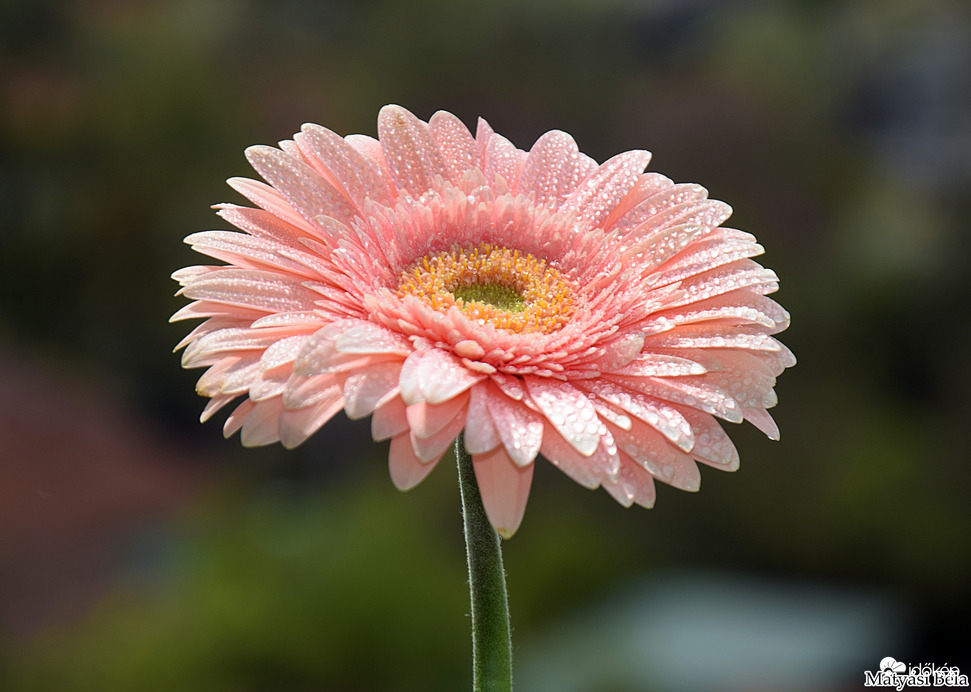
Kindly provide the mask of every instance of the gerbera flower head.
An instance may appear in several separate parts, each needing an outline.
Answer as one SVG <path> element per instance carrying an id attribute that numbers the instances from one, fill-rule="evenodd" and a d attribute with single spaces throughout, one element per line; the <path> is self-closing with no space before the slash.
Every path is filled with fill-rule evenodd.
<path id="1" fill-rule="evenodd" d="M 224 424 L 226 436 L 241 430 L 242 444 L 298 446 L 342 408 L 352 420 L 370 415 L 374 439 L 390 439 L 389 470 L 396 487 L 408 489 L 422 481 L 463 430 L 488 516 L 501 535 L 510 536 L 521 522 L 537 457 L 541 455 L 586 488 L 604 487 L 622 505 L 653 506 L 656 479 L 688 491 L 699 488 L 698 462 L 730 471 L 738 467 L 737 451 L 716 419 L 750 422 L 774 439 L 779 431 L 766 410 L 775 405 L 774 379 L 796 360 L 772 335 L 786 328 L 789 314 L 767 296 L 778 288 L 777 276 L 750 259 L 763 251 L 751 234 L 721 226 L 732 212 L 726 204 L 708 199 L 706 189 L 643 171 L 651 158 L 647 151 L 626 151 L 601 164 L 582 154 L 569 134 L 551 130 L 522 152 L 480 118 L 475 136 L 453 115 L 439 111 L 426 123 L 399 106 L 386 106 L 378 117 L 378 139 L 360 135 L 342 137 L 318 125 L 304 125 L 292 140 L 247 149 L 247 158 L 266 183 L 234 177 L 228 183 L 256 206 L 218 205 L 218 214 L 243 232 L 209 231 L 188 236 L 186 243 L 225 265 L 188 267 L 173 274 L 190 302 L 171 319 L 205 318 L 181 343 L 185 368 L 207 367 L 196 390 L 210 399 L 201 419 L 242 397 Z"/>

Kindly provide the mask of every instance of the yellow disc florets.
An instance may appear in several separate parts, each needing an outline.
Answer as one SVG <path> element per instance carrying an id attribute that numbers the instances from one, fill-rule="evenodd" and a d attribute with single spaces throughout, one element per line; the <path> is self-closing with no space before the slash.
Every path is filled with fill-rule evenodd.
<path id="1" fill-rule="evenodd" d="M 573 314 L 573 288 L 565 276 L 531 254 L 486 244 L 470 249 L 456 249 L 422 257 L 403 273 L 398 286 L 398 296 L 416 295 L 438 311 L 444 312 L 455 305 L 472 319 L 509 331 L 550 333 L 563 327 Z"/>

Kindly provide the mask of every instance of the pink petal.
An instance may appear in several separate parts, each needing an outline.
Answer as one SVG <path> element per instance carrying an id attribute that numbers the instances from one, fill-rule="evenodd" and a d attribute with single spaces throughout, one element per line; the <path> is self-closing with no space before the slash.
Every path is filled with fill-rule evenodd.
<path id="1" fill-rule="evenodd" d="M 564 202 L 561 211 L 576 212 L 579 222 L 588 227 L 593 227 L 601 223 L 633 186 L 652 157 L 649 151 L 629 151 L 614 157 L 603 164 L 578 187 Z"/>
<path id="2" fill-rule="evenodd" d="M 641 421 L 634 419 L 631 431 L 614 430 L 619 450 L 641 466 L 657 479 L 681 489 L 692 491 L 697 490 L 700 476 L 695 463 L 691 456 L 674 447 L 659 434 Z"/>
<path id="3" fill-rule="evenodd" d="M 251 385 L 259 379 L 260 373 L 259 357 L 255 355 L 249 355 L 241 358 L 221 376 L 217 393 L 225 395 L 239 395 L 249 390 Z"/>
<path id="4" fill-rule="evenodd" d="M 582 456 L 589 456 L 594 453 L 600 441 L 600 421 L 596 411 L 586 395 L 571 384 L 555 380 L 526 376 L 524 380 L 531 399 L 554 427 Z"/>
<path id="5" fill-rule="evenodd" d="M 616 382 L 604 379 L 592 380 L 581 382 L 581 386 L 606 401 L 629 413 L 648 424 L 685 452 L 691 451 L 694 441 L 692 429 L 679 410 L 657 397 L 647 396 L 637 389 L 629 389 L 626 385 L 642 388 L 644 381 L 639 378 L 635 380 L 620 380 Z"/>
<path id="6" fill-rule="evenodd" d="M 312 236 L 318 236 L 319 232 L 312 220 L 308 220 L 302 216 L 280 192 L 262 182 L 244 178 L 230 178 L 227 183 L 235 190 L 267 212 L 287 223 L 291 227 L 298 229 L 304 234 Z"/>
<path id="7" fill-rule="evenodd" d="M 442 155 L 447 172 L 447 178 L 456 185 L 460 185 L 466 172 L 476 167 L 478 162 L 476 143 L 470 132 L 459 119 L 450 113 L 443 111 L 437 111 L 429 121 L 429 128 L 434 141 Z"/>
<path id="8" fill-rule="evenodd" d="M 229 396 L 215 396 L 208 401 L 200 417 L 200 422 L 204 423 L 212 417 L 217 412 L 223 408 L 227 404 L 237 398 L 234 394 Z"/>
<path id="9" fill-rule="evenodd" d="M 248 415 L 256 407 L 256 402 L 246 399 L 238 405 L 228 417 L 224 423 L 223 430 L 224 437 L 228 438 L 237 432 L 242 426 Z"/>
<path id="10" fill-rule="evenodd" d="M 329 400 L 339 397 L 343 401 L 343 389 L 336 376 L 327 372 L 327 374 L 306 377 L 296 374 L 292 374 L 285 387 L 282 399 L 285 408 L 295 410 L 310 407 L 324 400 Z"/>
<path id="11" fill-rule="evenodd" d="M 466 404 L 469 400 L 469 394 L 463 393 L 441 404 L 435 405 L 422 402 L 408 406 L 406 413 L 409 426 L 417 438 L 427 438 L 437 433 L 453 420 L 457 414 Z"/>
<path id="12" fill-rule="evenodd" d="M 623 262 L 641 267 L 643 272 L 652 272 L 682 251 L 694 241 L 705 234 L 709 230 L 703 226 L 691 225 L 675 225 L 665 227 L 643 236 L 630 234 L 627 248 L 620 257 Z M 650 274 L 651 278 L 660 278 L 661 274 Z"/>
<path id="13" fill-rule="evenodd" d="M 192 368 L 212 364 L 228 354 L 238 356 L 243 351 L 262 351 L 280 339 L 290 335 L 289 330 L 269 329 L 224 328 L 201 336 L 187 347 L 182 356 L 183 367 Z"/>
<path id="14" fill-rule="evenodd" d="M 275 241 L 289 247 L 300 248 L 300 238 L 309 237 L 319 237 L 319 232 L 315 229 L 309 233 L 302 226 L 307 224 L 301 218 L 301 227 L 296 226 L 263 209 L 244 207 L 228 204 L 216 206 L 217 214 L 233 225 L 253 236 Z"/>
<path id="15" fill-rule="evenodd" d="M 464 442 L 467 450 L 473 454 L 481 454 L 492 450 L 502 443 L 501 439 L 489 413 L 487 404 L 488 398 L 486 383 L 473 386 L 470 390 L 470 399 L 464 435 Z"/>
<path id="16" fill-rule="evenodd" d="M 493 129 L 484 118 L 480 117 L 477 120 L 476 135 L 475 133 L 476 144 L 480 160 L 484 160 L 486 149 L 490 140 L 494 133 Z"/>
<path id="17" fill-rule="evenodd" d="M 329 130 L 318 125 L 304 124 L 295 139 L 302 152 L 317 164 L 313 166 L 338 189 L 342 190 L 358 209 L 363 209 L 368 199 L 379 204 L 392 205 L 394 200 L 394 190 L 382 173 L 380 165 L 357 150 L 341 137 Z"/>
<path id="18" fill-rule="evenodd" d="M 188 236 L 184 241 L 196 251 L 222 261 L 228 262 L 242 268 L 286 272 L 309 279 L 319 279 L 319 275 L 307 269 L 305 265 L 290 259 L 280 252 L 292 249 L 273 240 L 256 237 L 243 233 L 228 231 L 206 231 Z"/>
<path id="19" fill-rule="evenodd" d="M 627 334 L 606 345 L 604 349 L 604 354 L 600 359 L 598 365 L 602 371 L 613 371 L 626 365 L 636 358 L 643 348 L 645 337 L 642 331 L 631 334 Z"/>
<path id="20" fill-rule="evenodd" d="M 620 219 L 617 225 L 623 228 L 629 228 L 636 233 L 644 233 L 646 229 L 656 230 L 663 225 L 664 215 L 668 210 L 681 205 L 700 202 L 707 199 L 708 192 L 703 186 L 691 183 L 672 184 L 667 178 L 661 176 L 647 182 L 650 188 L 643 200 Z M 642 177 L 641 184 L 645 182 Z"/>
<path id="21" fill-rule="evenodd" d="M 645 173 L 639 176 L 634 186 L 629 190 L 627 194 L 610 213 L 604 223 L 604 230 L 610 230 L 614 228 L 623 229 L 638 225 L 643 220 L 644 215 L 635 210 L 647 200 L 662 191 L 675 185 L 670 179 L 657 173 Z"/>
<path id="22" fill-rule="evenodd" d="M 780 430 L 770 414 L 765 409 L 749 408 L 743 409 L 744 418 L 751 423 L 768 437 L 773 440 L 780 440 Z"/>
<path id="23" fill-rule="evenodd" d="M 250 399 L 257 402 L 273 398 L 281 397 L 285 391 L 291 374 L 290 368 L 282 367 L 276 370 L 265 372 L 261 372 L 258 378 L 249 388 L 248 393 Z"/>
<path id="24" fill-rule="evenodd" d="M 278 423 L 283 403 L 278 399 L 256 403 L 242 424 L 241 441 L 244 447 L 255 447 L 269 445 L 280 440 Z"/>
<path id="25" fill-rule="evenodd" d="M 372 413 L 377 406 L 385 400 L 397 394 L 401 363 L 397 361 L 386 361 L 372 364 L 363 369 L 348 376 L 344 383 L 343 391 L 345 412 L 350 419 L 354 420 L 362 418 Z"/>
<path id="26" fill-rule="evenodd" d="M 390 186 L 394 189 L 394 184 L 390 177 L 386 160 L 381 144 L 377 139 L 369 136 L 357 134 L 353 134 L 344 137 L 345 141 L 356 151 L 378 165 L 381 169 L 383 176 Z M 395 189 L 394 195 L 397 196 L 397 190 Z"/>
<path id="27" fill-rule="evenodd" d="M 628 461 L 622 464 L 617 479 L 603 483 L 603 488 L 609 492 L 614 499 L 624 507 L 629 507 L 635 503 L 646 508 L 652 508 L 656 498 L 656 493 L 652 476 L 638 465 Z"/>
<path id="28" fill-rule="evenodd" d="M 398 186 L 417 198 L 433 188 L 436 174 L 445 177 L 447 173 L 443 159 L 431 136 L 426 125 L 407 110 L 399 106 L 390 105 L 382 108 L 378 118 L 378 127 L 379 137 L 391 174 Z"/>
<path id="29" fill-rule="evenodd" d="M 485 511 L 491 523 L 502 538 L 511 538 L 517 530 L 523 518 L 532 480 L 534 465 L 521 466 L 515 465 L 501 446 L 491 452 L 473 456 L 474 471 Z"/>
<path id="30" fill-rule="evenodd" d="M 328 395 L 309 407 L 297 410 L 283 409 L 279 417 L 279 433 L 282 444 L 288 449 L 292 449 L 301 444 L 334 416 L 338 412 L 343 408 L 343 399 L 338 388 L 328 390 Z"/>
<path id="31" fill-rule="evenodd" d="M 417 457 L 424 462 L 429 462 L 439 459 L 452 444 L 465 425 L 465 415 L 466 407 L 463 406 L 455 415 L 441 430 L 427 437 L 422 438 L 416 436 L 413 429 L 410 434 L 410 441 Z"/>
<path id="32" fill-rule="evenodd" d="M 355 210 L 347 198 L 329 182 L 305 163 L 273 147 L 259 145 L 247 148 L 246 155 L 253 168 L 276 189 L 280 191 L 291 205 L 309 222 L 315 224 L 318 216 L 332 217 L 340 221 L 349 221 L 355 216 Z"/>
<path id="33" fill-rule="evenodd" d="M 778 276 L 772 271 L 764 268 L 750 260 L 742 260 L 685 280 L 681 284 L 684 298 L 669 303 L 669 307 L 673 307 L 691 304 L 734 291 L 745 289 L 765 295 L 773 292 L 778 289 Z"/>
<path id="34" fill-rule="evenodd" d="M 503 445 L 513 461 L 520 466 L 526 466 L 532 463 L 541 448 L 544 425 L 541 417 L 523 405 L 500 394 L 490 392 L 487 402 L 488 409 Z"/>
<path id="35" fill-rule="evenodd" d="M 527 156 L 526 152 L 521 151 L 505 138 L 497 134 L 493 134 L 489 139 L 484 155 L 483 172 L 489 184 L 493 184 L 496 176 L 500 176 L 505 182 L 509 190 L 516 190 Z"/>
<path id="36" fill-rule="evenodd" d="M 222 379 L 226 372 L 240 363 L 243 357 L 234 355 L 220 359 L 210 367 L 199 379 L 196 386 L 196 393 L 205 396 L 213 396 L 220 393 L 220 384 Z M 250 353 L 250 363 L 253 356 Z"/>
<path id="37" fill-rule="evenodd" d="M 690 359 L 672 355 L 657 353 L 646 353 L 611 373 L 617 375 L 635 376 L 672 377 L 702 375 L 707 372 L 704 366 Z"/>
<path id="38" fill-rule="evenodd" d="M 405 361 L 400 377 L 401 395 L 408 405 L 424 401 L 433 404 L 438 404 L 446 401 L 459 394 L 483 379 L 483 375 L 473 374 L 453 356 L 440 349 L 433 349 L 423 352 L 412 352 Z"/>
<path id="39" fill-rule="evenodd" d="M 262 371 L 266 372 L 292 363 L 308 339 L 310 335 L 302 334 L 282 338 L 270 345 L 260 357 L 260 366 Z"/>
<path id="40" fill-rule="evenodd" d="M 399 335 L 393 334 L 378 325 L 360 320 L 347 319 L 334 322 L 318 330 L 307 340 L 295 359 L 294 369 L 297 374 L 304 375 L 322 374 L 341 368 L 363 356 L 374 356 L 370 361 L 375 362 L 381 360 L 398 360 L 397 357 L 406 355 L 411 351 L 407 341 Z"/>
<path id="41" fill-rule="evenodd" d="M 419 484 L 434 468 L 440 458 L 428 463 L 421 461 L 414 453 L 408 434 L 400 434 L 392 438 L 389 453 L 389 471 L 393 484 L 401 491 L 409 490 Z"/>
<path id="42" fill-rule="evenodd" d="M 535 194 L 536 204 L 557 206 L 576 189 L 580 182 L 588 177 L 597 166 L 596 162 L 580 153 L 574 139 L 565 132 L 553 130 L 540 137 L 531 149 L 525 161 L 518 186 L 519 192 Z"/>
<path id="43" fill-rule="evenodd" d="M 718 326 L 724 331 L 724 321 L 729 320 L 741 324 L 757 324 L 767 328 L 769 333 L 776 333 L 786 328 L 789 322 L 789 314 L 770 298 L 743 290 L 737 291 L 696 302 L 691 305 L 655 313 L 645 326 L 648 331 L 662 331 L 678 325 L 712 321 L 718 321 Z"/>
<path id="44" fill-rule="evenodd" d="M 637 378 L 626 378 L 624 385 L 628 388 L 655 398 L 692 407 L 732 422 L 741 422 L 743 418 L 741 408 L 736 401 L 704 377 L 692 378 L 693 382 L 688 382 L 688 378 Z"/>
<path id="45" fill-rule="evenodd" d="M 339 331 L 335 344 L 336 350 L 343 353 L 376 354 L 391 354 L 403 356 L 409 355 L 413 349 L 407 339 L 376 324 L 362 320 L 349 320 L 336 323 L 334 328 Z"/>
<path id="46" fill-rule="evenodd" d="M 245 269 L 231 269 L 227 268 L 195 279 L 182 290 L 182 294 L 193 300 L 201 300 L 269 312 L 299 311 L 313 308 L 316 297 L 314 293 L 303 286 L 299 279 L 273 272 Z"/>
<path id="47" fill-rule="evenodd" d="M 691 426 L 695 436 L 695 444 L 690 454 L 699 461 L 725 471 L 736 471 L 739 466 L 739 455 L 734 445 L 719 423 L 711 415 L 685 407 L 680 409 Z"/>
<path id="48" fill-rule="evenodd" d="M 589 489 L 596 489 L 609 474 L 600 459 L 596 459 L 594 455 L 587 457 L 580 455 L 571 444 L 566 441 L 559 433 L 552 429 L 547 429 L 543 436 L 541 450 L 543 456 L 577 483 Z"/>
<path id="49" fill-rule="evenodd" d="M 376 441 L 384 440 L 408 431 L 409 427 L 406 414 L 406 405 L 398 395 L 379 405 L 372 414 L 371 422 L 372 438 Z"/>

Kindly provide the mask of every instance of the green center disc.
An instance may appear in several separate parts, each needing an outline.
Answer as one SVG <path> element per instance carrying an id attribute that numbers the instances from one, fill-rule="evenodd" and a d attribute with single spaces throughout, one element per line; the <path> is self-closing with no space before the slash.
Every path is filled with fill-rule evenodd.
<path id="1" fill-rule="evenodd" d="M 504 311 L 513 312 L 522 312 L 526 307 L 520 294 L 510 287 L 498 284 L 468 284 L 451 289 L 452 295 L 466 303 L 475 302 L 487 304 Z"/>

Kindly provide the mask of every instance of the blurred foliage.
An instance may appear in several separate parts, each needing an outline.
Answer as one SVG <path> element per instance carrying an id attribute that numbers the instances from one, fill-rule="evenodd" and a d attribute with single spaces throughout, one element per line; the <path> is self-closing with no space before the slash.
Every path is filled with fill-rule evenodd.
<path id="1" fill-rule="evenodd" d="M 8 662 L 6 685 L 21 690 L 286 690 L 334 689 L 415 690 L 464 688 L 469 681 L 468 591 L 453 459 L 446 458 L 432 480 L 410 494 L 395 493 L 375 458 L 352 486 L 323 490 L 317 485 L 282 480 L 256 485 L 241 475 L 205 497 L 178 522 L 165 544 L 129 563 L 126 576 L 79 627 L 37 638 Z M 564 514 L 540 516 L 531 541 L 508 557 L 519 631 L 528 633 L 533 624 L 595 588 L 602 588 L 617 575 L 617 544 L 598 543 L 595 525 Z"/>
<path id="2" fill-rule="evenodd" d="M 460 534 L 445 542 L 424 526 L 420 503 L 388 501 L 387 487 L 359 487 L 345 493 L 308 494 L 283 486 L 261 488 L 256 496 L 239 487 L 222 489 L 182 520 L 175 536 L 178 567 L 162 587 L 150 590 L 131 578 L 100 604 L 80 630 L 36 644 L 11 682 L 23 690 L 312 690 L 326 679 L 330 689 L 359 689 L 365 679 L 370 689 L 450 689 L 464 680 L 467 630 L 465 589 Z M 428 652 L 437 652 L 439 664 L 428 667 Z"/>
<path id="3" fill-rule="evenodd" d="M 657 509 L 622 511 L 603 492 L 588 493 L 541 464 L 522 531 L 506 548 L 516 640 L 523 647 L 558 615 L 657 565 L 725 569 L 887 590 L 917 614 L 918 632 L 937 632 L 915 649 L 954 663 L 971 645 L 947 625 L 971 614 L 970 503 L 971 466 L 968 266 L 971 154 L 971 5 L 948 0 L 667 2 L 500 0 L 468 6 L 444 0 L 305 1 L 199 0 L 64 3 L 53 0 L 5 0 L 0 12 L 0 341 L 47 354 L 97 378 L 104 388 L 163 425 L 193 453 L 213 448 L 219 425 L 198 426 L 193 380 L 168 352 L 186 328 L 164 322 L 180 304 L 167 274 L 198 259 L 178 241 L 192 231 L 223 226 L 207 206 L 236 198 L 221 180 L 250 173 L 241 153 L 246 145 L 283 139 L 309 119 L 343 133 L 374 133 L 378 107 L 397 101 L 425 119 L 441 107 L 472 125 L 480 114 L 521 148 L 554 126 L 570 132 L 598 161 L 630 148 L 652 149 L 652 170 L 703 184 L 736 208 L 732 223 L 757 235 L 783 282 L 779 300 L 795 317 L 783 338 L 801 360 L 780 382 L 782 442 L 772 445 L 750 428 L 731 428 L 744 462 L 735 477 L 706 470 L 700 497 L 661 488 Z M 465 685 L 468 641 L 461 540 L 449 461 L 410 495 L 393 492 L 364 425 L 335 424 L 300 451 L 238 451 L 235 472 L 214 463 L 214 483 L 173 526 L 152 587 L 122 581 L 85 620 L 10 648 L 4 663 L 14 689 L 449 689 Z"/>

